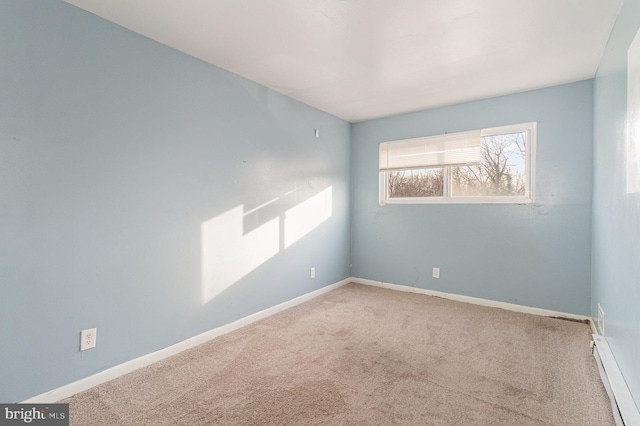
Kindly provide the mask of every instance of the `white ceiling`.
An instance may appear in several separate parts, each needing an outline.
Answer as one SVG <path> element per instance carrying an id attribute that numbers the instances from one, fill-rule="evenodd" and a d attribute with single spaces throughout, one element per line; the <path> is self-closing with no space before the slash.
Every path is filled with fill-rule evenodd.
<path id="1" fill-rule="evenodd" d="M 353 122 L 555 85 L 593 77 L 621 4 L 621 0 L 157 0 L 65 0 L 73 4 L 143 35 L 266 86 L 319 109 Z"/>

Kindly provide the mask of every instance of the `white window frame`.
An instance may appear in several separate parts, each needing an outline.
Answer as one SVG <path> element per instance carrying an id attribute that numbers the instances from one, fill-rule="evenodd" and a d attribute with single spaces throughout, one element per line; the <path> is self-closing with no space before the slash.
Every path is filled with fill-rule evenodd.
<path id="1" fill-rule="evenodd" d="M 523 132 L 525 136 L 525 196 L 451 196 L 450 176 L 451 172 L 451 167 L 444 166 L 444 197 L 404 197 L 388 198 L 387 171 L 379 171 L 379 205 L 392 204 L 531 204 L 535 201 L 535 150 L 536 144 L 537 122 L 530 122 L 483 129 L 479 130 L 481 137 Z"/>

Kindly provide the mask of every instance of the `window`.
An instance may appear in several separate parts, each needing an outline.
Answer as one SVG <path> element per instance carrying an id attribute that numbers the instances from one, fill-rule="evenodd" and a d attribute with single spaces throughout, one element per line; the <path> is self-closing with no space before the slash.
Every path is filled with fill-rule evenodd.
<path id="1" fill-rule="evenodd" d="M 380 204 L 457 203 L 509 203 L 520 204 L 533 202 L 534 158 L 536 122 L 472 131 L 380 143 L 379 150 Z"/>

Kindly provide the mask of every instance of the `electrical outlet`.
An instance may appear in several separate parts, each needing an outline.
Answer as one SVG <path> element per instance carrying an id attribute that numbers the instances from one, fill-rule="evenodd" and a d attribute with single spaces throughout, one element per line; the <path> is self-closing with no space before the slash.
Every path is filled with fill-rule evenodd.
<path id="1" fill-rule="evenodd" d="M 440 268 L 435 268 L 434 266 L 433 271 L 433 277 L 436 278 L 440 278 Z"/>
<path id="2" fill-rule="evenodd" d="M 315 266 L 314 268 L 313 266 L 310 270 L 310 278 L 313 279 L 315 278 L 316 274 Z"/>
<path id="3" fill-rule="evenodd" d="M 605 316 L 604 312 L 600 304 L 598 304 L 598 329 L 601 335 L 604 336 L 605 334 L 604 316 Z"/>
<path id="4" fill-rule="evenodd" d="M 83 351 L 92 348 L 96 347 L 96 343 L 97 329 L 93 327 L 92 329 L 88 329 L 81 331 L 80 340 L 80 351 Z"/>

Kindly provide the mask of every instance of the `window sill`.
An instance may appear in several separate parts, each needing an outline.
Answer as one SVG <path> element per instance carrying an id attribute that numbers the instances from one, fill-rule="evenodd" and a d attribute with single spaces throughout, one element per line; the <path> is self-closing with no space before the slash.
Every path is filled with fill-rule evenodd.
<path id="1" fill-rule="evenodd" d="M 380 201 L 380 206 L 399 204 L 397 205 L 418 204 L 512 204 L 516 205 L 533 204 L 534 202 L 533 198 L 523 197 L 443 197 L 421 198 L 415 198 L 408 197 L 404 198 L 399 198 Z"/>

